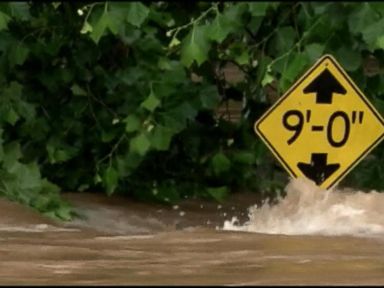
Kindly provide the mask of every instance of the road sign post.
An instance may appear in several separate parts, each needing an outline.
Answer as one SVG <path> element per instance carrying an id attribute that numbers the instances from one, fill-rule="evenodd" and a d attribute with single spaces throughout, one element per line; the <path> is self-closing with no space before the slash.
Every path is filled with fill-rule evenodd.
<path id="1" fill-rule="evenodd" d="M 382 117 L 332 56 L 326 55 L 320 59 L 256 122 L 254 128 L 257 133 L 292 177 L 307 177 L 323 188 L 328 189 L 334 186 L 374 148 L 384 138 L 384 122 Z"/>

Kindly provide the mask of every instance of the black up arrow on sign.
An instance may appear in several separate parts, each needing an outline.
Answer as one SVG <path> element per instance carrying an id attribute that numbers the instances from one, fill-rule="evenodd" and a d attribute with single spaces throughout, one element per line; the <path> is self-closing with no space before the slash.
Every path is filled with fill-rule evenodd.
<path id="1" fill-rule="evenodd" d="M 340 167 L 340 164 L 327 164 L 327 153 L 311 153 L 311 163 L 310 164 L 299 162 L 297 165 L 304 175 L 315 182 L 318 185 L 320 185 Z"/>
<path id="2" fill-rule="evenodd" d="M 306 87 L 305 87 L 303 91 L 305 94 L 310 93 L 317 93 L 316 100 L 316 104 L 332 104 L 332 93 L 346 94 L 346 90 L 335 78 L 330 72 L 327 68 L 318 76 Z"/>

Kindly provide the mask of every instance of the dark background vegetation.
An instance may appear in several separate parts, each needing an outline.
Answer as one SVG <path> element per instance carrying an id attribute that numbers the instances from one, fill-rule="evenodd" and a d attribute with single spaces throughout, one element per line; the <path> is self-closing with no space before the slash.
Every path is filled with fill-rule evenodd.
<path id="1" fill-rule="evenodd" d="M 60 198 L 60 191 L 86 191 L 125 194 L 141 200 L 174 203 L 185 197 L 201 197 L 223 201 L 228 194 L 250 191 L 270 197 L 276 196 L 286 183 L 288 176 L 253 131 L 253 124 L 294 82 L 307 69 L 323 54 L 332 54 L 380 112 L 384 111 L 384 80 L 382 70 L 384 55 L 384 3 L 376 2 L 96 2 L 1 2 L 0 11 L 0 193 L 10 199 L 24 203 L 49 216 L 68 220 L 72 217 L 71 206 Z M 367 189 L 383 189 L 384 145 L 379 145 L 341 184 Z"/>

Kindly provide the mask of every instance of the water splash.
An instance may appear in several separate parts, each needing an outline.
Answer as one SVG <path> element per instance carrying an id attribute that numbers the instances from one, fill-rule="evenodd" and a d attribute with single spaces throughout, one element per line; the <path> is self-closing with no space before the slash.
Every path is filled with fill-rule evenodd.
<path id="1" fill-rule="evenodd" d="M 273 205 L 265 203 L 259 207 L 256 205 L 248 208 L 249 220 L 242 225 L 235 217 L 230 221 L 225 221 L 222 230 L 253 232 L 272 234 L 301 235 L 315 234 L 320 235 L 361 235 L 384 234 L 384 194 L 373 191 L 367 193 L 360 191 L 332 189 L 328 190 L 321 189 L 312 182 L 305 179 L 292 179 L 285 189 L 286 195 L 284 198 L 279 200 L 277 204 Z"/>

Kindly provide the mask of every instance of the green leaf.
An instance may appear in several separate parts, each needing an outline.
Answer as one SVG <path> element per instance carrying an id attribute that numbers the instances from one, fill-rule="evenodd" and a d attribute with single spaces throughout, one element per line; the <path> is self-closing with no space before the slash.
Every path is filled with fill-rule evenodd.
<path id="1" fill-rule="evenodd" d="M 381 99 L 376 97 L 373 97 L 372 101 L 374 105 L 374 107 L 381 113 L 379 114 L 384 114 L 384 100 Z"/>
<path id="2" fill-rule="evenodd" d="M 325 2 L 321 3 L 323 2 L 313 2 L 311 3 L 313 7 L 314 13 L 318 15 L 319 14 L 324 14 L 326 11 L 329 5 L 329 4 Z"/>
<path id="3" fill-rule="evenodd" d="M 71 90 L 73 94 L 73 95 L 80 96 L 87 96 L 87 92 L 82 88 L 76 84 L 73 84 L 71 88 Z"/>
<path id="4" fill-rule="evenodd" d="M 256 159 L 256 155 L 254 153 L 243 151 L 237 151 L 239 152 L 234 153 L 232 158 L 233 162 L 237 162 L 238 163 L 252 165 L 250 164 L 255 164 Z"/>
<path id="5" fill-rule="evenodd" d="M 106 188 L 106 191 L 107 195 L 111 195 L 115 190 L 117 188 L 119 177 L 118 172 L 111 166 L 109 166 L 105 171 L 103 177 L 103 183 Z"/>
<path id="6" fill-rule="evenodd" d="M 367 2 L 363 2 L 359 5 L 355 5 L 355 10 L 351 12 L 348 16 L 348 20 L 349 30 L 350 30 L 352 34 L 358 34 L 368 27 L 372 25 L 375 25 L 380 18 L 380 17 L 372 7 L 371 3 Z"/>
<path id="7" fill-rule="evenodd" d="M 278 81 L 280 91 L 286 91 L 293 82 L 305 71 L 303 71 L 308 65 L 309 61 L 306 53 L 302 52 L 300 53 L 295 53 L 276 62 L 272 65 L 272 69 L 280 73 L 282 78 Z"/>
<path id="8" fill-rule="evenodd" d="M 284 26 L 286 27 L 279 28 L 276 33 L 276 35 L 274 41 L 275 50 L 277 51 L 278 55 L 281 55 L 285 53 L 292 47 L 296 40 L 296 33 L 294 29 L 290 26 Z"/>
<path id="9" fill-rule="evenodd" d="M 90 186 L 89 184 L 81 184 L 77 189 L 77 191 L 82 192 L 83 192 L 91 187 Z"/>
<path id="10" fill-rule="evenodd" d="M 181 200 L 178 192 L 174 184 L 173 185 L 171 184 L 165 183 L 158 187 L 158 192 L 155 196 L 156 199 L 161 201 L 162 202 L 170 204 L 176 203 Z"/>
<path id="11" fill-rule="evenodd" d="M 125 178 L 131 175 L 140 164 L 143 160 L 143 157 L 135 153 L 131 153 L 129 152 L 123 155 L 116 155 L 115 160 L 116 158 L 116 168 L 120 177 L 121 178 Z"/>
<path id="12" fill-rule="evenodd" d="M 268 2 L 254 2 L 252 3 L 248 3 L 249 7 L 249 10 L 252 16 L 256 17 L 259 16 L 265 16 L 270 4 L 272 3 Z"/>
<path id="13" fill-rule="evenodd" d="M 49 162 L 52 164 L 65 162 L 72 158 L 77 154 L 78 150 L 78 148 L 72 147 L 67 145 L 59 144 L 54 141 L 52 142 L 48 142 L 46 145 L 46 149 L 48 153 Z"/>
<path id="14" fill-rule="evenodd" d="M 57 216 L 55 212 L 56 211 L 45 211 L 47 212 L 42 212 L 42 213 L 45 217 L 49 217 L 48 218 L 57 220 Z"/>
<path id="15" fill-rule="evenodd" d="M 216 108 L 219 104 L 220 102 L 220 98 L 219 93 L 216 86 L 210 85 L 200 89 L 200 97 L 202 105 L 202 108 L 208 109 L 212 109 Z M 192 110 L 192 116 L 193 118 L 195 114 Z"/>
<path id="16" fill-rule="evenodd" d="M 228 171 L 229 170 L 231 166 L 231 162 L 230 161 L 223 153 L 219 152 L 212 158 L 211 163 L 214 173 L 218 176 L 223 173 Z"/>
<path id="17" fill-rule="evenodd" d="M 85 21 L 81 30 L 80 33 L 84 34 L 90 32 L 90 36 L 93 41 L 97 44 L 108 28 L 114 35 L 118 35 L 120 31 L 124 28 L 124 23 L 125 19 L 129 13 L 129 9 L 126 8 L 134 3 L 120 3 L 106 2 L 103 11 L 97 11 L 96 13 L 92 13 L 92 16 L 90 22 Z"/>
<path id="18" fill-rule="evenodd" d="M 175 47 L 173 46 L 177 46 L 181 43 L 178 38 L 175 37 L 174 36 L 168 46 L 170 48 Z"/>
<path id="19" fill-rule="evenodd" d="M 3 134 L 4 130 L 2 129 L 0 129 L 0 161 L 1 163 L 4 159 L 4 154 L 3 139 Z"/>
<path id="20" fill-rule="evenodd" d="M 168 58 L 162 57 L 160 59 L 159 57 L 158 63 L 158 65 L 157 63 L 159 69 L 164 70 L 171 70 L 171 66 L 172 67 Z"/>
<path id="21" fill-rule="evenodd" d="M 320 58 L 324 51 L 325 46 L 323 44 L 315 43 L 311 43 L 313 44 L 306 45 L 305 48 L 305 52 L 307 55 L 310 62 L 310 63 L 314 63 L 315 62 Z"/>
<path id="22" fill-rule="evenodd" d="M 29 53 L 29 49 L 26 46 L 26 45 L 21 42 L 16 42 L 10 50 L 8 54 L 8 58 L 10 63 L 10 66 L 13 67 L 17 65 L 22 65 L 25 61 L 26 60 Z"/>
<path id="23" fill-rule="evenodd" d="M 152 112 L 160 105 L 161 101 L 157 98 L 152 89 L 151 90 L 150 95 L 142 102 L 141 106 L 145 108 L 151 112 Z"/>
<path id="24" fill-rule="evenodd" d="M 57 9 L 61 4 L 61 2 L 52 2 L 52 7 L 53 5 L 54 9 Z"/>
<path id="25" fill-rule="evenodd" d="M 116 9 L 113 9 L 115 3 L 111 2 L 109 5 L 110 9 L 108 12 L 108 29 L 115 35 L 119 35 L 120 30 L 124 31 L 123 30 L 125 26 L 125 22 L 124 24 L 125 19 L 124 10 L 120 11 Z M 121 3 L 124 4 L 128 4 L 126 3 Z"/>
<path id="26" fill-rule="evenodd" d="M 223 17 L 225 17 L 230 22 L 233 27 L 234 32 L 236 29 L 242 29 L 243 25 L 242 16 L 245 11 L 247 11 L 248 7 L 248 3 L 242 2 L 238 2 L 240 3 L 232 3 L 230 4 L 226 7 L 225 8 L 223 12 Z"/>
<path id="27" fill-rule="evenodd" d="M 140 120 L 136 115 L 132 114 L 128 116 L 127 116 L 124 121 L 126 124 L 125 131 L 129 133 L 132 132 L 139 130 L 141 124 Z"/>
<path id="28" fill-rule="evenodd" d="M 304 53 L 295 53 L 293 57 L 291 56 L 290 60 L 282 76 L 286 79 L 292 82 L 302 73 L 304 68 L 308 65 L 308 59 L 309 58 L 305 57 Z"/>
<path id="29" fill-rule="evenodd" d="M 157 150 L 162 151 L 167 151 L 170 145 L 174 132 L 170 129 L 161 125 L 156 125 L 152 133 L 150 138 L 151 146 Z"/>
<path id="30" fill-rule="evenodd" d="M 364 40 L 367 44 L 370 49 L 373 50 L 376 48 L 377 40 L 380 36 L 384 35 L 384 18 L 382 18 L 382 19 L 366 27 L 362 30 L 362 35 Z"/>
<path id="31" fill-rule="evenodd" d="M 164 125 L 165 126 L 172 130 L 174 133 L 178 133 L 183 130 L 186 126 L 185 120 L 184 122 L 183 119 L 179 120 L 179 117 L 172 115 L 168 115 L 168 113 L 162 116 L 162 122 Z"/>
<path id="32" fill-rule="evenodd" d="M 15 124 L 20 118 L 19 116 L 12 107 L 9 109 L 8 110 L 4 116 L 3 116 L 6 121 L 13 126 L 15 125 Z"/>
<path id="33" fill-rule="evenodd" d="M 40 189 L 41 195 L 47 195 L 51 196 L 51 200 L 54 200 L 59 198 L 59 194 L 61 189 L 56 185 L 44 178 L 42 179 L 41 180 L 41 191 Z M 65 203 L 64 201 L 63 204 Z"/>
<path id="34" fill-rule="evenodd" d="M 101 133 L 101 141 L 104 143 L 108 143 L 112 141 L 116 136 L 116 135 L 115 131 L 111 130 L 102 130 Z"/>
<path id="35" fill-rule="evenodd" d="M 210 47 L 210 43 L 207 34 L 208 36 L 207 30 L 207 26 L 199 26 L 195 24 L 187 36 L 183 39 L 181 49 L 181 61 L 186 67 L 190 67 L 195 60 L 199 66 L 206 61 Z"/>
<path id="36" fill-rule="evenodd" d="M 3 160 L 4 166 L 6 169 L 11 169 L 22 155 L 21 154 L 20 145 L 19 143 L 14 141 L 14 142 L 9 143 L 4 146 L 4 156 Z"/>
<path id="37" fill-rule="evenodd" d="M 171 117 L 178 122 L 180 126 L 185 127 L 185 123 L 187 119 L 192 119 L 197 115 L 197 111 L 190 103 L 186 102 L 182 102 L 182 104 L 173 109 L 168 112 L 166 116 L 170 116 Z M 168 126 L 172 128 L 173 125 Z"/>
<path id="38" fill-rule="evenodd" d="M 85 21 L 82 28 L 80 32 L 81 34 L 85 34 L 89 32 L 92 32 L 93 31 L 93 27 L 90 25 L 88 21 Z"/>
<path id="39" fill-rule="evenodd" d="M 60 208 L 55 211 L 55 216 L 62 220 L 67 221 L 71 220 L 72 218 L 72 211 L 71 207 L 61 206 Z"/>
<path id="40" fill-rule="evenodd" d="M 15 187 L 14 188 L 19 190 L 19 193 L 21 192 L 20 190 L 39 190 L 41 187 L 41 178 L 39 168 L 36 162 L 34 162 L 27 164 L 22 164 L 16 161 L 7 171 L 12 174 L 16 179 L 15 184 L 14 182 Z"/>
<path id="41" fill-rule="evenodd" d="M 11 16 L 24 21 L 30 19 L 30 6 L 28 2 L 20 2 L 14 1 L 12 2 L 8 2 L 9 8 L 11 14 L 9 15 Z"/>
<path id="42" fill-rule="evenodd" d="M 210 39 L 218 42 L 222 42 L 228 35 L 230 33 L 233 31 L 233 27 L 228 19 L 229 18 L 224 17 L 223 14 L 222 14 L 218 12 L 215 18 L 212 22 L 208 27 L 207 29 L 208 35 Z"/>
<path id="43" fill-rule="evenodd" d="M 33 121 L 36 115 L 35 107 L 33 104 L 26 102 L 22 100 L 18 100 L 14 102 L 14 106 L 19 116 L 23 117 L 26 121 Z"/>
<path id="44" fill-rule="evenodd" d="M 350 47 L 343 46 L 338 49 L 336 53 L 336 57 L 344 69 L 348 71 L 354 71 L 358 69 L 362 64 L 362 58 L 360 52 L 351 49 Z"/>
<path id="45" fill-rule="evenodd" d="M 11 17 L 10 17 L 6 14 L 0 11 L 0 31 L 6 29 L 8 25 L 8 23 L 11 19 Z"/>
<path id="46" fill-rule="evenodd" d="M 19 101 L 22 94 L 23 86 L 19 83 L 15 81 L 12 81 L 8 87 L 4 90 L 4 97 L 8 97 L 10 99 L 17 99 L 17 101 Z"/>
<path id="47" fill-rule="evenodd" d="M 228 196 L 229 194 L 228 187 L 224 186 L 221 187 L 209 188 L 206 189 L 206 190 L 209 195 L 213 198 L 219 202 L 223 202 Z"/>
<path id="48" fill-rule="evenodd" d="M 131 2 L 127 13 L 126 20 L 131 24 L 137 27 L 140 27 L 149 15 L 149 10 L 145 5 L 140 2 Z"/>
<path id="49" fill-rule="evenodd" d="M 107 28 L 108 28 L 109 22 L 109 17 L 107 12 L 105 11 L 103 11 L 103 12 L 97 21 L 92 26 L 93 28 L 91 33 L 90 34 L 90 38 L 97 44 Z"/>
<path id="50" fill-rule="evenodd" d="M 49 205 L 51 201 L 49 197 L 45 196 L 40 196 L 42 197 L 37 197 L 37 199 L 33 199 L 31 202 L 31 205 L 35 208 L 40 211 L 46 210 L 48 205 Z"/>
<path id="51" fill-rule="evenodd" d="M 382 49 L 384 49 L 384 35 L 383 35 L 379 37 L 378 37 L 376 41 L 376 47 Z"/>
<path id="52" fill-rule="evenodd" d="M 142 156 L 143 156 L 146 154 L 150 147 L 150 142 L 147 137 L 144 133 L 142 133 L 131 139 L 130 144 L 130 151 L 138 154 Z"/>
<path id="53" fill-rule="evenodd" d="M 241 53 L 240 55 L 236 56 L 234 60 L 240 65 L 245 65 L 249 63 L 249 57 L 250 59 L 248 52 L 249 51 L 244 49 Z"/>
<path id="54" fill-rule="evenodd" d="M 372 8 L 375 12 L 380 13 L 381 16 L 384 16 L 384 4 L 381 2 L 368 2 L 368 3 Z"/>
<path id="55" fill-rule="evenodd" d="M 250 32 L 254 35 L 258 34 L 260 28 L 263 22 L 263 17 L 252 17 L 248 25 Z"/>
<path id="56" fill-rule="evenodd" d="M 263 78 L 261 82 L 262 86 L 263 87 L 264 87 L 269 84 L 273 82 L 274 80 L 274 79 L 273 75 L 267 72 Z"/>

